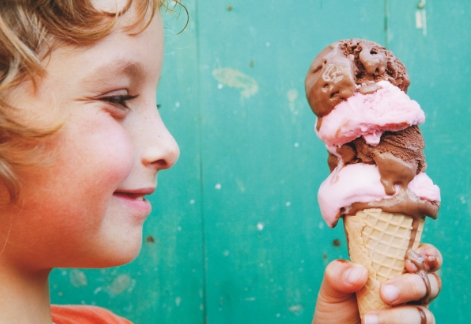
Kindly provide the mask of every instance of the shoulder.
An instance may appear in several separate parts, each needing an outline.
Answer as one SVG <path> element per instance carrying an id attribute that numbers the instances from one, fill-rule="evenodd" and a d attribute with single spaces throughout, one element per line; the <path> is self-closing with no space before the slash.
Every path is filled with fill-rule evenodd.
<path id="1" fill-rule="evenodd" d="M 51 305 L 51 311 L 54 324 L 124 324 L 133 324 L 130 321 L 118 316 L 103 308 L 93 306 Z"/>

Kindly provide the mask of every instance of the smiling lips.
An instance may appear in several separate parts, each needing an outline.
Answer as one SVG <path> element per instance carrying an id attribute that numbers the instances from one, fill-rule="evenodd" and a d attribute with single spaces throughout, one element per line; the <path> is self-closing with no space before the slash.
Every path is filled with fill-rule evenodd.
<path id="1" fill-rule="evenodd" d="M 144 196 L 149 195 L 155 191 L 155 187 L 150 187 L 148 188 L 139 189 L 135 190 L 119 189 L 114 192 L 113 196 L 117 197 L 127 205 L 133 209 L 138 210 L 147 216 L 151 210 L 151 205 L 149 201 Z"/>
<path id="2" fill-rule="evenodd" d="M 119 189 L 114 192 L 114 195 L 125 196 L 131 199 L 140 200 L 145 200 L 144 196 L 152 194 L 155 190 L 155 188 L 153 187 L 148 187 L 150 188 L 132 189 Z"/>

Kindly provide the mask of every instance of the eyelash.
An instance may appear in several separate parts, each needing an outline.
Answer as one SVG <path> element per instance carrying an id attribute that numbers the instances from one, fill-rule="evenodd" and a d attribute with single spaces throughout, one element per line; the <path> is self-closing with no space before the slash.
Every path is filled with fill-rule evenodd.
<path id="1" fill-rule="evenodd" d="M 129 109 L 128 104 L 127 106 L 128 101 L 130 101 L 138 97 L 138 95 L 133 96 L 131 95 L 115 95 L 117 96 L 104 97 L 100 99 L 102 100 L 111 103 L 111 104 L 118 105 L 124 108 Z"/>
<path id="2" fill-rule="evenodd" d="M 138 97 L 137 95 L 133 96 L 129 95 L 124 95 L 122 96 L 115 96 L 105 97 L 101 99 L 101 100 L 109 102 L 113 104 L 116 104 L 121 106 L 127 109 L 129 109 L 128 105 L 127 107 L 127 102 L 134 99 Z M 159 109 L 163 106 L 160 104 L 158 104 L 156 105 L 157 109 Z"/>

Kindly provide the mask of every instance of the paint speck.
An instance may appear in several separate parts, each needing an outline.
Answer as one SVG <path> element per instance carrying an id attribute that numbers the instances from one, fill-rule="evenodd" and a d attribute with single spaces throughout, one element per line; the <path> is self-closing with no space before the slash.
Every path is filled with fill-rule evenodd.
<path id="1" fill-rule="evenodd" d="M 179 108 L 181 106 L 180 102 L 176 102 L 175 105 L 176 108 Z"/>
<path id="2" fill-rule="evenodd" d="M 250 60 L 249 67 L 253 68 L 254 66 L 254 60 Z"/>
<path id="3" fill-rule="evenodd" d="M 257 83 L 255 79 L 237 70 L 229 68 L 221 68 L 213 71 L 213 76 L 216 80 L 220 82 L 217 88 L 221 89 L 223 84 L 228 86 L 232 88 L 237 88 L 241 89 L 241 96 L 244 98 L 248 98 L 254 95 L 258 92 L 259 88 Z"/>
<path id="4" fill-rule="evenodd" d="M 108 288 L 109 292 L 115 295 L 121 294 L 122 293 L 128 289 L 131 288 L 132 282 L 130 276 L 125 274 L 121 274 L 115 278 L 111 284 Z"/>
<path id="5" fill-rule="evenodd" d="M 247 296 L 246 301 L 254 301 L 257 299 L 254 297 L 248 297 Z"/>
<path id="6" fill-rule="evenodd" d="M 98 294 L 99 292 L 103 290 L 102 287 L 98 287 L 94 290 L 93 294 Z"/>
<path id="7" fill-rule="evenodd" d="M 175 303 L 177 307 L 179 307 L 181 303 L 181 297 L 176 297 L 175 299 Z"/>
<path id="8" fill-rule="evenodd" d="M 228 11 L 232 11 L 233 8 L 232 5 L 228 5 L 227 8 Z"/>
<path id="9" fill-rule="evenodd" d="M 332 243 L 335 247 L 339 247 L 341 244 L 340 240 L 338 239 L 334 239 Z"/>
<path id="10" fill-rule="evenodd" d="M 278 318 L 282 315 L 279 313 L 277 313 L 276 316 Z"/>
<path id="11" fill-rule="evenodd" d="M 257 224 L 257 228 L 260 232 L 261 231 L 263 230 L 265 225 L 263 224 L 265 223 L 260 222 Z"/>
<path id="12" fill-rule="evenodd" d="M 238 178 L 235 179 L 235 180 L 239 189 L 242 193 L 245 192 L 246 188 L 245 190 L 245 186 L 242 180 Z"/>
<path id="13" fill-rule="evenodd" d="M 225 257 L 229 256 L 230 253 L 229 250 L 225 250 L 223 253 L 223 254 Z"/>
<path id="14" fill-rule="evenodd" d="M 294 147 L 296 148 L 299 147 L 299 143 L 294 143 Z"/>
<path id="15" fill-rule="evenodd" d="M 298 98 L 299 94 L 297 89 L 290 89 L 287 93 L 287 97 L 290 102 L 293 102 Z"/>
<path id="16" fill-rule="evenodd" d="M 296 108 L 296 107 L 295 103 L 299 96 L 299 93 L 297 89 L 291 89 L 287 91 L 287 96 L 289 103 L 289 108 L 292 114 L 294 115 L 298 115 L 299 111 Z"/>
<path id="17" fill-rule="evenodd" d="M 303 306 L 301 305 L 294 305 L 290 307 L 289 310 L 293 313 L 297 315 L 301 314 L 303 309 Z"/>
<path id="18" fill-rule="evenodd" d="M 215 189 L 220 190 L 221 188 L 221 183 L 220 185 L 219 183 L 215 185 Z"/>
<path id="19" fill-rule="evenodd" d="M 287 207 L 291 206 L 291 201 L 290 203 L 289 201 L 285 203 L 286 208 Z"/>
<path id="20" fill-rule="evenodd" d="M 426 36 L 427 34 L 427 21 L 425 5 L 425 1 L 421 1 L 423 2 L 423 7 L 420 9 L 416 10 L 415 16 L 416 20 L 416 28 L 418 29 L 422 29 L 423 36 Z"/>
<path id="21" fill-rule="evenodd" d="M 318 228 L 322 230 L 324 227 L 324 222 L 319 222 L 318 227 Z"/>
<path id="22" fill-rule="evenodd" d="M 189 203 L 191 204 L 195 204 L 195 200 L 193 199 L 191 199 Z"/>
<path id="23" fill-rule="evenodd" d="M 270 47 L 271 43 L 270 45 L 270 42 L 266 42 L 266 47 Z"/>
<path id="24" fill-rule="evenodd" d="M 181 231 L 182 229 L 181 225 L 180 227 L 179 225 L 177 228 L 177 231 Z"/>
<path id="25" fill-rule="evenodd" d="M 146 237 L 146 242 L 149 243 L 155 243 L 155 238 L 154 240 L 153 236 L 150 235 Z"/>
<path id="26" fill-rule="evenodd" d="M 69 278 L 71 283 L 74 287 L 78 288 L 82 287 L 87 286 L 87 278 L 84 272 L 80 270 L 76 269 L 72 269 L 69 274 Z"/>
<path id="27" fill-rule="evenodd" d="M 223 88 L 223 84 L 219 83 L 218 85 L 218 89 L 222 89 Z"/>

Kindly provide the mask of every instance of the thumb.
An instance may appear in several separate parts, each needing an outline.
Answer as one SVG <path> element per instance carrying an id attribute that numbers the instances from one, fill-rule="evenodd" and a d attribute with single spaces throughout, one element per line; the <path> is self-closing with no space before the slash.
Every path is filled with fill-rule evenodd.
<path id="1" fill-rule="evenodd" d="M 343 260 L 337 260 L 330 263 L 325 270 L 324 278 L 318 296 L 313 324 L 320 323 L 355 323 L 359 322 L 359 316 L 356 299 L 354 292 L 358 291 L 365 285 L 368 278 L 368 274 L 366 268 Z"/>

